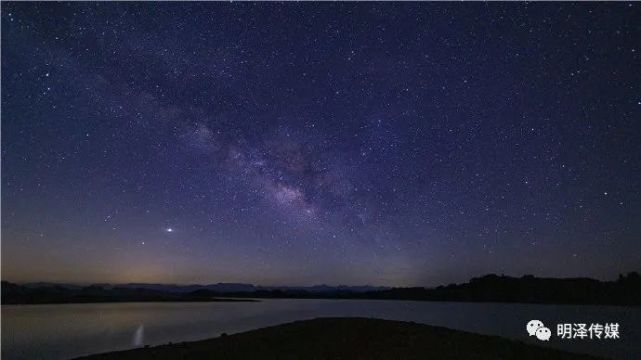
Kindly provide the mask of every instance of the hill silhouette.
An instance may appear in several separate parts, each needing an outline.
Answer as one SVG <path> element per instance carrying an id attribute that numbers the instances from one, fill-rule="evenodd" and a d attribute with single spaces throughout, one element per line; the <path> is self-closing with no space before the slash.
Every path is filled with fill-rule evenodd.
<path id="1" fill-rule="evenodd" d="M 195 301 L 253 301 L 248 299 L 241 300 L 229 299 L 217 299 L 210 296 L 206 297 L 184 293 L 178 293 L 140 288 L 131 288 L 94 285 L 83 287 L 75 287 L 56 285 L 46 285 L 34 287 L 15 284 L 2 280 L 2 304 L 22 304 L 85 303 L 108 302 L 122 302 Z"/>
<path id="2" fill-rule="evenodd" d="M 551 278 L 538 278 L 531 275 L 526 275 L 519 278 L 492 274 L 477 278 L 473 278 L 470 282 L 462 284 L 453 284 L 429 289 L 425 288 L 397 288 L 371 293 L 365 295 L 380 299 L 392 299 L 448 301 L 489 302 L 508 302 L 554 304 L 593 304 L 616 305 L 641 305 L 641 276 L 634 271 L 625 275 L 620 275 L 616 281 L 602 281 L 586 278 L 569 278 L 565 279 Z"/>
<path id="3" fill-rule="evenodd" d="M 491 274 L 472 279 L 467 283 L 427 288 L 420 287 L 400 288 L 383 288 L 339 286 L 289 287 L 270 288 L 244 284 L 234 284 L 230 286 L 215 285 L 164 285 L 160 284 L 94 285 L 84 287 L 68 285 L 44 284 L 24 286 L 2 280 L 2 304 L 67 303 L 92 302 L 155 301 L 222 301 L 221 297 L 230 298 L 312 298 L 413 300 L 430 301 L 495 302 L 551 304 L 580 304 L 641 306 L 641 276 L 634 271 L 625 275 L 620 275 L 616 281 L 602 281 L 586 278 L 539 278 L 529 275 L 518 277 Z"/>

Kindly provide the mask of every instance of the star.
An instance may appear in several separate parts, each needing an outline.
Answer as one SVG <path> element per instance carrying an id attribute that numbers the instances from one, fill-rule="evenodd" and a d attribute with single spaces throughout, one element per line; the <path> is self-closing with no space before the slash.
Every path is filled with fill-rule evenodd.
<path id="1" fill-rule="evenodd" d="M 46 6 L 20 2 L 3 4 L 4 61 L 3 104 L 3 160 L 2 195 L 4 247 L 3 280 L 42 281 L 49 269 L 70 282 L 129 282 L 143 279 L 164 282 L 243 280 L 277 284 L 318 282 L 434 286 L 504 270 L 516 275 L 539 269 L 543 275 L 610 278 L 622 270 L 637 269 L 641 230 L 631 225 L 641 211 L 638 150 L 641 125 L 634 116 L 641 108 L 638 86 L 639 29 L 621 23 L 638 23 L 639 14 L 613 4 L 610 17 L 588 15 L 602 6 L 579 8 L 559 6 L 542 22 L 533 21 L 525 28 L 509 20 L 521 16 L 540 18 L 546 10 L 537 6 L 518 8 L 495 3 L 483 15 L 498 26 L 491 33 L 475 26 L 477 17 L 456 4 L 425 4 L 400 7 L 389 4 L 348 3 L 332 9 L 307 3 L 296 8 L 260 5 L 237 11 L 222 3 L 235 16 L 211 17 L 206 5 L 187 3 L 176 5 L 181 11 L 131 11 L 107 4 L 98 8 L 76 3 Z M 442 10 L 462 25 L 425 30 L 424 23 L 439 21 Z M 127 249 L 134 244 L 143 256 L 127 258 L 111 253 L 112 249 Z M 618 245 L 605 251 L 596 239 L 605 231 Z M 525 52 L 537 55 L 522 68 L 513 65 Z M 274 15 L 282 20 L 277 31 L 262 31 L 273 26 Z M 81 272 L 71 259 L 86 257 Z M 600 84 L 618 84 L 604 94 Z M 35 269 L 26 259 L 43 260 Z M 350 17 L 349 12 L 380 15 Z M 183 252 L 188 242 L 194 252 Z M 566 17 L 580 20 L 567 25 Z M 210 261 L 219 254 L 225 261 Z"/>

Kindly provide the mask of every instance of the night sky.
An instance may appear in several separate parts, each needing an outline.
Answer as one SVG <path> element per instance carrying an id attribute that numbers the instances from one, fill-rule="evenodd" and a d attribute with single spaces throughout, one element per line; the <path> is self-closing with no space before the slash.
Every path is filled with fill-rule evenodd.
<path id="1" fill-rule="evenodd" d="M 641 269 L 641 3 L 621 3 L 10 3 L 2 2 L 2 279 L 13 281 L 206 283 L 213 282 L 248 282 L 265 285 L 360 284 L 403 286 L 461 282 L 488 273 L 560 277 L 579 276 L 614 279 L 618 273 Z"/>

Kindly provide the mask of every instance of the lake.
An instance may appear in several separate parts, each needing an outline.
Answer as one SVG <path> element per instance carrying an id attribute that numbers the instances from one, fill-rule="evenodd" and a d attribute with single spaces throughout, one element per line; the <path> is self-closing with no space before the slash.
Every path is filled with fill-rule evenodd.
<path id="1" fill-rule="evenodd" d="M 124 303 L 2 306 L 2 359 L 66 359 L 77 356 L 131 348 L 138 346 L 204 339 L 217 336 L 224 332 L 229 334 L 299 320 L 321 317 L 355 316 L 419 322 L 478 333 L 502 336 L 566 350 L 620 358 L 641 358 L 641 309 L 628 307 L 475 303 L 365 300 L 266 299 L 258 302 L 168 303 Z M 607 323 L 619 323 L 621 339 L 611 340 L 562 340 L 556 336 L 556 323 Z M 539 319 L 552 330 L 553 338 L 548 342 L 542 342 L 528 336 L 525 327 L 530 319 Z"/>

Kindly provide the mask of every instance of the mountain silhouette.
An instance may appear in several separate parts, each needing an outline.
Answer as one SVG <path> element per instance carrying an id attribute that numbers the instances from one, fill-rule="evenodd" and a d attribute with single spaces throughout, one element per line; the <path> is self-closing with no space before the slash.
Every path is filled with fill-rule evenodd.
<path id="1" fill-rule="evenodd" d="M 422 287 L 392 288 L 361 286 L 337 286 L 319 285 L 308 287 L 266 287 L 247 284 L 224 283 L 201 285 L 129 284 L 120 285 L 100 284 L 81 286 L 66 284 L 34 283 L 22 285 L 2 281 L 2 304 L 66 303 L 93 302 L 156 301 L 221 301 L 220 297 L 229 298 L 312 298 L 367 299 L 442 301 L 526 303 L 549 304 L 588 304 L 641 306 L 641 276 L 634 271 L 625 275 L 620 275 L 616 281 L 603 281 L 587 278 L 538 278 L 531 275 L 516 277 L 492 274 L 472 279 L 467 283 L 427 288 Z"/>

